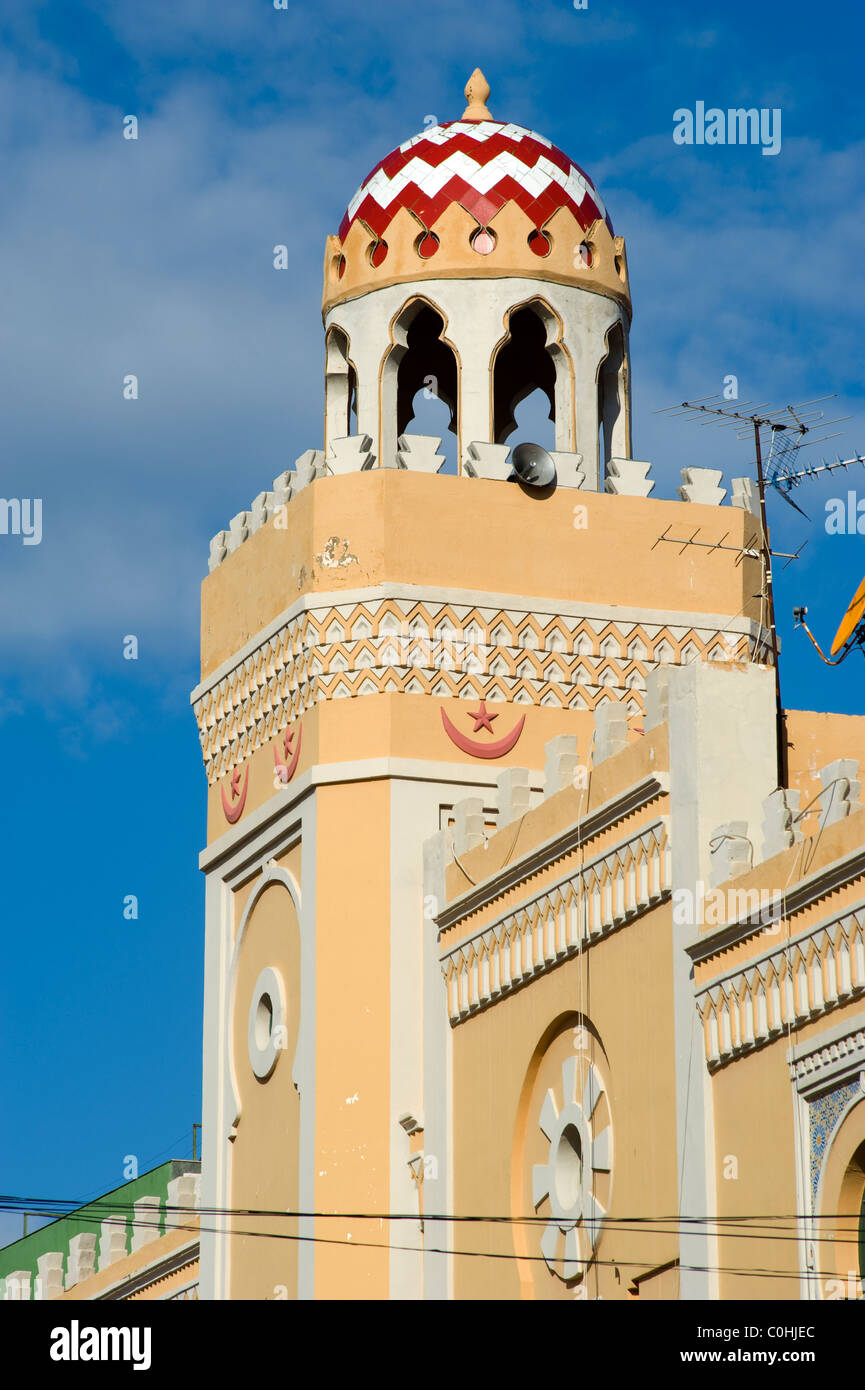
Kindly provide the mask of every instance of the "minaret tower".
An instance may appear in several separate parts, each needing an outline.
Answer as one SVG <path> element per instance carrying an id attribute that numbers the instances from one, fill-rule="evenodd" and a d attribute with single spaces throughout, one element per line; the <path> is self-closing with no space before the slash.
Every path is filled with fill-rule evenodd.
<path id="1" fill-rule="evenodd" d="M 461 120 L 434 127 L 405 142 L 377 165 L 350 201 L 337 235 L 327 240 L 323 307 L 327 350 L 325 446 L 347 433 L 352 415 L 382 467 L 400 466 L 399 440 L 410 419 L 413 394 L 430 374 L 450 409 L 462 472 L 504 477 L 505 444 L 514 427 L 513 409 L 532 389 L 548 395 L 557 452 L 580 455 L 586 484 L 596 490 L 611 457 L 630 457 L 628 350 L 630 303 L 624 240 L 614 235 L 600 195 L 586 175 L 544 137 L 522 127 L 495 121 L 486 106 L 490 88 L 478 69 L 465 87 L 469 104 Z M 473 469 L 472 443 L 487 445 Z M 410 450 L 431 465 L 428 453 L 414 443 Z"/>
<path id="2" fill-rule="evenodd" d="M 480 843 L 503 809 L 534 805 L 588 762 L 594 710 L 607 702 L 637 737 L 647 673 L 654 665 L 710 658 L 748 660 L 759 637 L 754 566 L 656 544 L 665 527 L 708 524 L 724 494 L 714 475 L 690 469 L 679 502 L 649 501 L 648 465 L 631 459 L 628 332 L 631 310 L 625 249 L 590 178 L 543 136 L 490 115 L 486 79 L 474 71 L 463 117 L 423 131 L 386 156 L 360 186 L 324 253 L 325 413 L 323 447 L 309 449 L 214 540 L 202 597 L 202 680 L 192 695 L 208 779 L 204 1081 L 204 1210 L 242 1213 L 203 1221 L 227 1233 L 202 1235 L 202 1296 L 216 1298 L 447 1297 L 448 1271 L 429 1257 L 419 1219 L 391 1221 L 392 1214 L 452 1211 L 450 1032 L 435 929 L 437 866 L 424 863 L 423 842 L 444 829 L 455 853 Z M 540 490 L 513 480 L 508 459 L 516 406 L 536 388 L 546 394 L 555 431 L 556 482 Z M 443 473 L 439 439 L 412 433 L 413 401 L 422 388 L 446 402 L 456 440 L 456 472 Z M 731 545 L 742 539 L 749 515 L 725 512 Z"/>

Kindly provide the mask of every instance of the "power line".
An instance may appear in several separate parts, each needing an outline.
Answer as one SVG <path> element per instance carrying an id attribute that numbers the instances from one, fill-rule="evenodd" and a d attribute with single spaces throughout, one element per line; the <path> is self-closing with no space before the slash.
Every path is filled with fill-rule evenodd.
<path id="1" fill-rule="evenodd" d="M 842 1234 L 857 1236 L 859 1213 L 852 1212 L 844 1214 L 756 1214 L 689 1216 L 670 1213 L 658 1216 L 605 1216 L 601 1223 L 605 1229 L 632 1228 L 638 1233 L 677 1235 L 682 1228 L 718 1227 L 720 1234 L 758 1239 L 799 1240 L 798 1234 L 785 1234 L 783 1227 L 771 1223 L 793 1223 L 805 1219 L 835 1223 L 835 1236 L 818 1237 L 828 1241 Z M 390 1213 L 378 1212 L 291 1211 L 284 1209 L 201 1207 L 193 1208 L 166 1206 L 162 1209 L 166 1215 L 318 1220 L 400 1222 L 421 1220 L 419 1212 Z M 58 1214 L 57 1207 L 71 1200 L 0 1196 L 0 1211 L 18 1212 L 25 1211 L 67 1219 L 91 1220 L 101 1213 L 134 1218 L 136 1225 L 155 1224 L 137 1220 L 134 1203 L 95 1201 L 86 1204 L 86 1210 L 79 1203 Z M 422 1220 L 471 1224 L 546 1226 L 552 1218 L 534 1213 L 521 1216 L 438 1213 L 425 1212 Z M 854 1224 L 839 1231 L 838 1223 L 847 1220 Z"/>
<path id="2" fill-rule="evenodd" d="M 266 1232 L 250 1230 L 228 1231 L 218 1227 L 199 1227 L 199 1234 L 231 1235 L 251 1239 L 275 1239 L 325 1245 L 338 1245 L 344 1248 L 383 1250 L 419 1254 L 435 1254 L 547 1264 L 546 1258 L 541 1254 L 521 1254 L 517 1252 L 469 1250 L 426 1245 L 402 1245 L 387 1241 L 378 1242 L 286 1232 Z M 784 1279 L 800 1281 L 803 1276 L 813 1279 L 838 1279 L 837 1270 L 809 1270 L 805 1272 L 756 1266 L 752 1268 L 717 1265 L 676 1265 L 685 1272 L 714 1273 L 749 1278 Z M 585 1268 L 614 1268 L 651 1270 L 657 1268 L 657 1261 L 644 1261 L 592 1258 Z M 145 1227 L 154 1223 L 136 1223 Z"/>
<path id="3" fill-rule="evenodd" d="M 365 1249 L 375 1249 L 411 1253 L 547 1263 L 543 1254 L 523 1254 L 513 1251 L 485 1251 L 431 1246 L 427 1244 L 405 1245 L 387 1241 L 359 1241 L 350 1238 L 288 1232 L 272 1232 L 198 1225 L 197 1233 L 257 1239 L 273 1239 Z M 204 1209 L 203 1213 L 186 1208 L 167 1208 L 193 1219 L 197 1216 L 237 1216 L 302 1220 L 385 1221 L 419 1220 L 419 1214 L 343 1213 L 311 1213 L 248 1209 Z M 838 1270 L 794 1270 L 755 1266 L 751 1268 L 721 1265 L 678 1265 L 685 1272 L 726 1274 L 735 1277 L 800 1280 L 804 1277 L 815 1279 L 838 1279 Z M 525 1217 L 452 1216 L 424 1213 L 424 1220 L 482 1223 L 487 1222 L 504 1225 L 547 1223 L 547 1218 Z M 592 1258 L 585 1268 L 655 1269 L 657 1261 Z M 671 1218 L 630 1217 L 605 1220 L 604 1225 L 648 1227 L 654 1222 L 675 1220 Z M 683 1217 L 679 1225 L 716 1222 L 741 1224 L 745 1220 L 766 1219 L 741 1217 L 729 1218 Z M 772 1235 L 728 1229 L 719 1234 L 754 1239 L 773 1239 Z M 103 1203 L 105 1209 L 130 1212 L 133 1208 L 114 1203 Z M 659 1235 L 679 1235 L 679 1231 L 645 1230 L 639 1233 Z M 135 1221 L 142 1228 L 159 1229 L 159 1221 Z M 67 1214 L 73 1219 L 87 1219 L 79 1210 Z M 630 1232 L 614 1229 L 611 1234 L 621 1236 Z M 0 1210 L 8 1208 L 7 1202 L 0 1198 Z M 776 1239 L 799 1239 L 779 1234 Z M 11 1199 L 16 1202 L 36 1199 Z"/>

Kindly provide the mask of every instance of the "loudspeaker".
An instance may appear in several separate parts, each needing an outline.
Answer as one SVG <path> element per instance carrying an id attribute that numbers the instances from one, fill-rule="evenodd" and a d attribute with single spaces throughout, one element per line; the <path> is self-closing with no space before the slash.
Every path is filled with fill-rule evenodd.
<path id="1" fill-rule="evenodd" d="M 535 487 L 545 487 L 556 480 L 556 471 L 554 462 L 549 453 L 536 443 L 524 442 L 514 448 L 510 457 L 511 466 L 520 481 Z"/>

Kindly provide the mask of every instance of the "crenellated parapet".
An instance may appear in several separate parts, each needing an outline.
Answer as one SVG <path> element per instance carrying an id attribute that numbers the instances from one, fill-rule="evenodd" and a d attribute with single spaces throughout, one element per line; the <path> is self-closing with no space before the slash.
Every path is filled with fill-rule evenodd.
<path id="1" fill-rule="evenodd" d="M 367 471 L 379 467 L 429 474 L 440 473 L 445 463 L 441 437 L 405 433 L 399 436 L 393 454 L 377 459 L 370 434 L 362 434 L 333 439 L 326 450 L 307 449 L 292 467 L 273 480 L 272 489 L 259 493 L 246 509 L 237 513 L 226 529 L 220 531 L 211 539 L 208 567 L 210 572 L 219 567 L 228 557 L 268 523 L 284 530 L 291 524 L 290 503 L 314 480 Z M 465 478 L 512 482 L 515 476 L 510 463 L 511 445 L 477 441 L 469 443 L 462 471 Z M 648 497 L 654 489 L 650 463 L 626 458 L 611 458 L 607 463 L 603 487 L 606 492 L 615 496 Z M 719 486 L 720 471 L 689 467 L 682 470 L 683 484 L 678 490 L 680 501 L 706 506 L 721 506 L 727 490 Z M 581 453 L 553 450 L 550 455 L 556 468 L 555 486 L 560 489 L 598 491 L 598 480 Z M 751 511 L 750 494 L 735 492 L 738 485 L 750 484 L 748 479 L 736 479 L 731 504 Z"/>
<path id="2" fill-rule="evenodd" d="M 700 906 L 706 925 L 688 951 L 695 963 L 696 1001 L 705 1029 L 706 1062 L 712 1070 L 838 1010 L 865 995 L 865 850 L 862 845 L 862 806 L 858 800 L 857 761 L 850 759 L 835 760 L 820 771 L 822 790 L 817 804 L 800 809 L 800 791 L 778 788 L 763 802 L 762 853 L 746 822 L 731 822 L 719 827 L 712 838 L 720 868 Z M 810 811 L 814 833 L 803 835 L 802 823 Z"/>
<path id="3" fill-rule="evenodd" d="M 138 1287 L 145 1282 L 146 1256 L 134 1259 L 153 1245 L 156 1260 L 163 1253 L 162 1238 L 172 1232 L 189 1230 L 194 1249 L 190 1252 L 182 1246 L 165 1257 L 169 1264 L 197 1259 L 197 1216 L 200 1200 L 199 1163 L 169 1162 L 143 1177 L 152 1181 L 154 1190 L 136 1196 L 143 1179 L 129 1184 L 129 1198 L 123 1199 L 123 1188 L 31 1234 L 9 1249 L 21 1266 L 0 1277 L 0 1301 L 47 1300 L 58 1298 L 103 1275 L 104 1290 L 128 1281 Z M 82 1292 L 81 1298 L 100 1295 Z M 112 1281 L 112 1268 L 118 1277 Z"/>

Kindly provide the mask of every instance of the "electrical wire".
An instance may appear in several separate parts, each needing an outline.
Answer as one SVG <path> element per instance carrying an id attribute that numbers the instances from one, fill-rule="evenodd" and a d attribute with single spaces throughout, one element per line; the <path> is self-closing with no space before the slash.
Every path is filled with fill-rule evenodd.
<path id="1" fill-rule="evenodd" d="M 198 1234 L 212 1234 L 253 1239 L 274 1239 L 325 1245 L 338 1245 L 344 1248 L 384 1250 L 420 1254 L 438 1254 L 471 1258 L 522 1261 L 547 1264 L 543 1254 L 523 1254 L 505 1251 L 485 1251 L 431 1246 L 427 1244 L 413 1245 L 396 1244 L 390 1241 L 357 1241 L 348 1236 L 343 1238 L 286 1232 L 267 1232 L 252 1230 L 226 1231 L 223 1227 L 201 1226 L 196 1229 Z M 748 1278 L 790 1279 L 799 1282 L 802 1276 L 800 1270 L 782 1269 L 762 1266 L 746 1267 L 727 1265 L 681 1265 L 683 1272 L 723 1274 Z M 592 1258 L 587 1268 L 618 1268 L 651 1270 L 657 1268 L 657 1260 L 648 1261 Z M 808 1270 L 812 1278 L 838 1279 L 837 1270 Z M 158 1223 L 135 1222 L 142 1227 L 159 1229 Z M 291 1213 L 295 1219 L 301 1219 L 302 1213 Z M 283 1217 L 287 1213 L 275 1213 Z M 418 1220 L 416 1213 L 412 1219 Z"/>
<path id="2" fill-rule="evenodd" d="M 606 1216 L 601 1220 L 604 1230 L 620 1227 L 637 1229 L 663 1226 L 673 1228 L 668 1230 L 649 1229 L 647 1234 L 677 1234 L 679 1227 L 716 1226 L 722 1228 L 722 1234 L 736 1235 L 736 1228 L 743 1227 L 742 1233 L 760 1238 L 777 1232 L 777 1238 L 788 1239 L 775 1223 L 801 1220 L 803 1213 L 783 1213 L 743 1214 L 727 1217 L 719 1215 L 682 1216 L 670 1213 L 657 1216 Z M 196 1216 L 352 1221 L 419 1221 L 418 1212 L 385 1213 L 376 1211 L 360 1212 L 311 1211 L 276 1209 L 167 1206 L 162 1207 L 163 1213 Z M 551 1218 L 535 1213 L 522 1216 L 438 1213 L 424 1212 L 424 1220 L 473 1224 L 545 1226 Z M 136 1217 L 134 1203 L 96 1201 L 87 1204 L 87 1210 L 78 1204 L 62 1214 L 62 1218 L 93 1219 L 93 1211 Z M 35 1211 L 37 1206 L 56 1212 L 57 1207 L 72 1199 L 19 1198 L 1 1195 L 0 1211 Z M 837 1238 L 837 1234 L 857 1235 L 859 1212 L 839 1214 L 832 1213 L 813 1218 L 835 1223 L 850 1220 L 853 1224 L 825 1240 Z M 136 1220 L 134 1224 L 144 1226 L 149 1223 Z"/>

